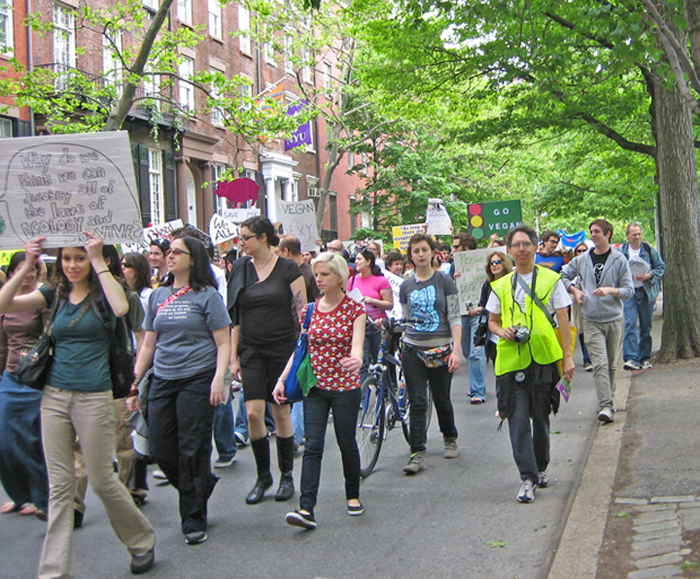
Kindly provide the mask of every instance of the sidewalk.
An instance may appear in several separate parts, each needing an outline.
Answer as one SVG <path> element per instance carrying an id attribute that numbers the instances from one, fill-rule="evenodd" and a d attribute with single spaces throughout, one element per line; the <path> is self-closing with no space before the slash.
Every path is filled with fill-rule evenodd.
<path id="1" fill-rule="evenodd" d="M 615 423 L 595 428 L 588 458 L 549 573 L 549 579 L 647 579 L 669 577 L 700 577 L 700 452 L 698 445 L 697 413 L 700 396 L 700 360 L 689 360 L 667 365 L 655 364 L 653 370 L 636 372 L 618 371 Z M 660 344 L 662 317 L 654 317 L 654 347 Z"/>

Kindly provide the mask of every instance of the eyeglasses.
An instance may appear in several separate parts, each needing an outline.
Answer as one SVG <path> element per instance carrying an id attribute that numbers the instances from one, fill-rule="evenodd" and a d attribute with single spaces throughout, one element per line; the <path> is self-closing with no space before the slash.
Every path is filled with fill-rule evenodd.
<path id="1" fill-rule="evenodd" d="M 461 245 L 455 245 L 454 244 L 453 249 L 457 250 L 461 248 Z"/>
<path id="2" fill-rule="evenodd" d="M 584 253 L 588 250 L 586 249 L 577 249 L 575 253 L 577 254 Z"/>
<path id="3" fill-rule="evenodd" d="M 491 260 L 489 263 L 490 266 L 497 265 L 499 265 L 503 263 L 503 260 L 497 259 L 495 260 Z"/>
<path id="4" fill-rule="evenodd" d="M 328 249 L 332 252 L 341 252 L 344 250 L 341 248 L 330 248 Z"/>
<path id="5" fill-rule="evenodd" d="M 122 262 L 121 265 L 122 268 L 133 268 L 133 266 L 125 262 Z"/>
<path id="6" fill-rule="evenodd" d="M 533 243 L 529 241 L 525 241 L 523 242 L 519 242 L 511 243 L 509 247 L 512 248 L 523 248 L 528 249 L 532 247 L 533 247 Z"/>
<path id="7" fill-rule="evenodd" d="M 259 236 L 254 234 L 253 235 L 245 236 L 241 236 L 241 239 L 245 242 L 246 242 L 253 238 L 257 238 Z"/>
<path id="8" fill-rule="evenodd" d="M 174 254 L 172 255 L 178 256 L 183 255 L 181 254 L 190 255 L 192 254 L 188 252 L 179 248 L 172 248 L 174 249 L 169 249 L 166 254 L 167 255 Z"/>

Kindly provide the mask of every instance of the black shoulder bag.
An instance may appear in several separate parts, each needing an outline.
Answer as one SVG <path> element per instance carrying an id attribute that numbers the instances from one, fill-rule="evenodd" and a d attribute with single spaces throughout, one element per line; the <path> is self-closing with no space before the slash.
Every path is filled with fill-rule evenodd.
<path id="1" fill-rule="evenodd" d="M 113 395 L 114 399 L 125 398 L 130 391 L 134 380 L 134 359 L 131 338 L 131 333 L 128 328 L 124 317 L 116 317 L 116 327 L 112 328 L 110 312 L 104 296 L 100 296 L 92 302 L 98 316 L 104 325 L 110 340 L 110 370 Z"/>

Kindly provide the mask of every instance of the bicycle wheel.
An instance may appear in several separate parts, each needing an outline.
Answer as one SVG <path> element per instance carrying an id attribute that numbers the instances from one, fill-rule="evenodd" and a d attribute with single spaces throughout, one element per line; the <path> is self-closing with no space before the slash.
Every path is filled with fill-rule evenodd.
<path id="1" fill-rule="evenodd" d="M 402 430 L 406 440 L 410 445 L 410 434 L 409 430 L 410 420 L 410 401 L 407 389 L 404 389 L 403 402 L 401 406 L 402 424 Z M 427 391 L 427 401 L 426 418 L 425 431 L 427 436 L 431 420 L 433 408 L 432 399 L 432 393 L 428 384 Z"/>
<path id="2" fill-rule="evenodd" d="M 375 377 L 367 377 L 362 385 L 362 395 L 356 429 L 356 436 L 360 457 L 360 475 L 365 478 L 370 474 L 376 465 L 383 441 L 385 430 L 385 401 L 380 395 L 380 386 Z"/>

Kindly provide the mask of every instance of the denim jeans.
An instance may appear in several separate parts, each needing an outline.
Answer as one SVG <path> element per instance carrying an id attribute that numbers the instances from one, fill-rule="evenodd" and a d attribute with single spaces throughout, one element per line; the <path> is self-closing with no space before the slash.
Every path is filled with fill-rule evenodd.
<path id="1" fill-rule="evenodd" d="M 654 303 L 650 303 L 645 288 L 636 288 L 635 294 L 631 299 L 623 300 L 625 325 L 623 347 L 623 360 L 632 361 L 638 364 L 650 358 L 652 353 L 652 339 L 651 334 Z"/>
<path id="2" fill-rule="evenodd" d="M 42 393 L 28 387 L 17 380 L 15 374 L 5 371 L 0 380 L 0 443 L 0 480 L 10 499 L 18 505 L 30 502 L 42 511 L 48 512 L 49 484 L 42 446 L 40 412 Z"/>
<path id="3" fill-rule="evenodd" d="M 356 424 L 362 392 L 359 388 L 343 392 L 324 390 L 314 387 L 304 399 L 304 417 L 306 440 L 302 466 L 300 508 L 312 513 L 316 504 L 321 471 L 321 463 L 324 450 L 325 436 L 329 413 L 332 409 L 336 440 L 341 453 L 346 495 L 346 500 L 359 499 L 360 477 L 360 461 L 358 448 L 355 436 Z"/>
<path id="4" fill-rule="evenodd" d="M 205 531 L 207 527 L 207 502 L 218 479 L 211 472 L 212 429 L 214 409 L 210 402 L 210 387 L 214 373 L 213 369 L 195 376 L 173 380 L 164 379 L 154 375 L 148 396 L 149 420 L 149 440 L 154 457 L 172 485 L 178 490 L 182 529 L 183 533 Z"/>
<path id="5" fill-rule="evenodd" d="M 584 333 L 582 332 L 578 334 L 578 336 L 580 345 L 583 359 L 584 366 L 591 364 L 591 360 L 585 343 L 584 337 Z"/>
<path id="6" fill-rule="evenodd" d="M 305 436 L 304 417 L 304 408 L 303 401 L 292 404 L 291 415 L 292 424 L 294 432 L 294 441 L 297 445 L 301 446 L 304 441 Z"/>
<path id="7" fill-rule="evenodd" d="M 486 400 L 485 383 L 486 359 L 485 346 L 475 346 L 473 342 L 475 335 L 481 316 L 476 314 L 475 316 L 462 316 L 462 350 L 464 358 L 468 360 L 470 383 L 470 397 L 475 397 Z"/>
<path id="8" fill-rule="evenodd" d="M 376 362 L 377 355 L 381 344 L 382 338 L 380 330 L 370 323 L 366 325 L 365 334 L 363 358 L 363 363 L 360 370 L 360 378 L 362 384 L 367 376 L 370 364 Z"/>
<path id="9" fill-rule="evenodd" d="M 229 396 L 226 402 L 225 402 L 214 408 L 213 425 L 213 435 L 218 454 L 220 460 L 229 460 L 235 457 L 237 451 L 237 447 L 234 435 L 234 425 L 232 407 L 233 396 Z"/>
<path id="10" fill-rule="evenodd" d="M 418 356 L 416 348 L 409 346 L 405 350 L 402 356 L 402 363 L 410 404 L 410 449 L 412 453 L 426 451 L 426 413 L 432 410 L 428 407 L 427 387 L 430 386 L 436 411 L 440 430 L 444 437 L 456 438 L 458 435 L 454 420 L 454 413 L 450 395 L 451 391 L 452 374 L 446 365 L 434 368 L 428 368 Z"/>

